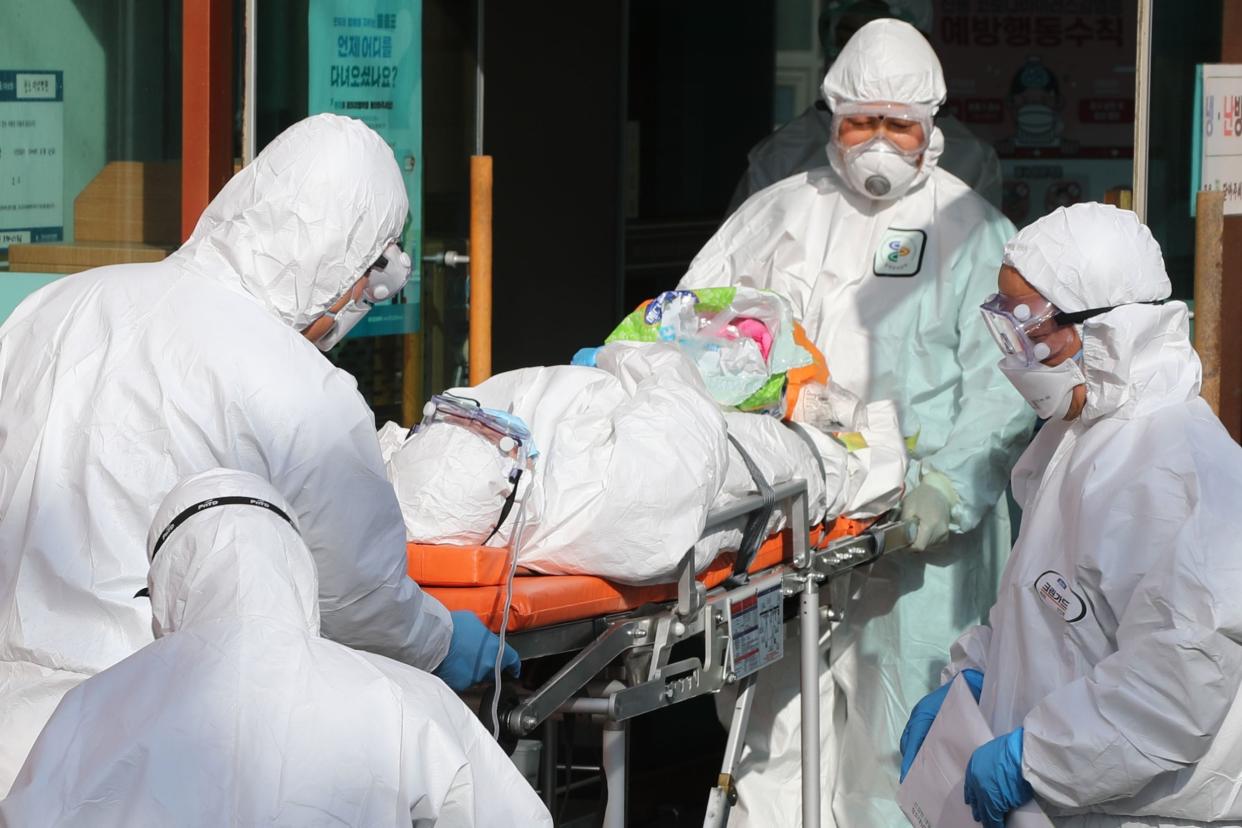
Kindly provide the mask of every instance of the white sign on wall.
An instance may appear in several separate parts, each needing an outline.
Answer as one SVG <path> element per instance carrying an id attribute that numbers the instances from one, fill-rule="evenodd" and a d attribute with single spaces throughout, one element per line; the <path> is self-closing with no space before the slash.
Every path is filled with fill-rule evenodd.
<path id="1" fill-rule="evenodd" d="M 64 210 L 63 181 L 64 114 L 63 71 L 0 70 L 0 251 L 5 251 L 13 243 L 63 241 Z"/>
<path id="2" fill-rule="evenodd" d="M 1225 194 L 1224 214 L 1229 215 L 1242 215 L 1242 64 L 1204 64 L 1199 67 L 1196 103 L 1196 125 L 1193 136 L 1194 190 L 1222 190 Z M 1192 198 L 1190 212 L 1194 214 L 1195 202 Z"/>

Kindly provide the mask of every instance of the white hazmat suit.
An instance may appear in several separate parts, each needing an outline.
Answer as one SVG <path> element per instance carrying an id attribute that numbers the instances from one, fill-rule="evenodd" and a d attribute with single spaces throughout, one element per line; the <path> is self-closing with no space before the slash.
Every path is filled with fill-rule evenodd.
<path id="1" fill-rule="evenodd" d="M 242 503 L 195 510 L 172 530 L 152 561 L 148 585 L 158 640 L 68 692 L 44 729 L 8 797 L 0 803 L 0 826 L 256 825 L 449 826 L 551 826 L 551 819 L 537 795 L 476 718 L 438 678 L 390 659 L 351 649 L 319 637 L 319 604 L 315 563 L 293 522 L 265 507 Z M 252 474 L 220 469 L 187 478 L 166 497 L 152 525 L 147 549 L 184 510 L 219 498 L 260 499 L 292 518 L 292 508 L 273 487 Z"/>
<path id="2" fill-rule="evenodd" d="M 1059 826 L 1242 825 L 1242 706 L 1236 702 L 1242 675 L 1242 452 L 1198 394 L 1202 369 L 1188 338 L 1188 313 L 1184 303 L 1135 304 L 1166 298 L 1172 291 L 1157 242 L 1132 213 L 1095 203 L 1059 209 L 1024 230 L 1006 247 L 1005 260 L 1063 313 L 1119 306 L 1082 324 L 1086 404 L 1077 420 L 1048 422 L 1015 467 L 1012 486 L 1025 518 L 988 625 L 971 629 L 956 643 L 946 677 L 971 666 L 985 672 L 980 708 L 998 735 L 1025 726 L 1022 773 Z"/>
<path id="3" fill-rule="evenodd" d="M 1014 228 L 1001 214 L 959 180 L 937 168 L 943 138 L 935 129 L 912 187 L 896 200 L 875 201 L 850 189 L 836 169 L 823 167 L 785 179 L 749 198 L 696 257 L 680 286 L 685 288 L 737 284 L 772 289 L 787 296 L 812 339 L 828 360 L 834 381 L 866 401 L 894 399 L 913 448 L 906 486 L 912 489 L 930 476 L 949 481 L 954 494 L 947 542 L 920 555 L 894 553 L 840 585 L 833 597 L 846 616 L 832 638 L 832 682 L 842 698 L 820 716 L 828 750 L 823 767 L 824 814 L 844 826 L 900 825 L 904 819 L 894 801 L 899 769 L 898 741 L 910 707 L 935 686 L 946 659 L 942 647 L 986 614 L 1011 540 L 1004 482 L 1034 420 L 1024 401 L 995 369 L 996 348 L 979 319 L 978 305 L 994 291 L 1002 247 Z M 935 108 L 946 96 L 941 67 L 929 44 L 913 27 L 893 19 L 869 22 L 848 42 L 824 81 L 824 95 L 833 104 L 882 101 Z M 801 824 L 799 790 L 784 781 L 797 773 L 797 740 L 757 745 L 765 733 L 795 732 L 800 718 L 795 694 L 782 691 L 764 675 L 756 705 L 778 721 L 756 718 L 740 784 L 736 823 L 770 826 Z M 785 659 L 785 684 L 797 687 L 797 660 Z"/>
<path id="4" fill-rule="evenodd" d="M 381 459 L 372 415 L 350 375 L 336 368 L 298 331 L 324 312 L 401 233 L 408 205 L 393 153 L 375 133 L 354 119 L 322 115 L 302 121 L 281 135 L 213 199 L 186 245 L 161 263 L 105 267 L 60 280 L 31 295 L 0 328 L 0 793 L 4 793 L 42 725 L 67 689 L 151 642 L 149 609 L 132 597 L 146 577 L 142 540 L 162 497 L 185 475 L 221 466 L 250 471 L 272 482 L 295 510 L 318 570 L 322 626 L 326 637 L 431 670 L 441 661 L 449 645 L 451 626 L 447 611 L 406 576 L 404 523 Z"/>

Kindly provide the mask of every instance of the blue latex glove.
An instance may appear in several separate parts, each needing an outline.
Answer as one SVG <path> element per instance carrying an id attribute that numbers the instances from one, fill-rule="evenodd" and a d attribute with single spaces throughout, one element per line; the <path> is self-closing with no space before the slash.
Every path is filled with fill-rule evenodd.
<path id="1" fill-rule="evenodd" d="M 582 348 L 576 352 L 571 361 L 571 365 L 590 367 L 596 367 L 596 363 L 597 355 L 602 346 Z"/>
<path id="2" fill-rule="evenodd" d="M 974 752 L 968 763 L 964 783 L 964 802 L 971 807 L 973 818 L 988 828 L 1004 828 L 1005 815 L 1033 798 L 1033 788 L 1022 776 L 1023 728 L 1019 728 L 982 745 Z"/>
<path id="3" fill-rule="evenodd" d="M 461 691 L 493 677 L 499 637 L 488 629 L 473 612 L 465 610 L 451 612 L 453 629 L 449 650 L 434 673 L 455 691 Z M 502 663 L 503 670 L 517 676 L 520 671 L 520 657 L 514 649 L 506 645 Z"/>
<path id="4" fill-rule="evenodd" d="M 936 717 L 952 685 L 951 680 L 926 696 L 916 704 L 900 739 L 900 750 L 902 757 L 900 781 L 904 780 Z M 965 669 L 961 674 L 967 683 L 976 701 L 980 699 L 984 678 L 983 672 L 973 669 Z"/>

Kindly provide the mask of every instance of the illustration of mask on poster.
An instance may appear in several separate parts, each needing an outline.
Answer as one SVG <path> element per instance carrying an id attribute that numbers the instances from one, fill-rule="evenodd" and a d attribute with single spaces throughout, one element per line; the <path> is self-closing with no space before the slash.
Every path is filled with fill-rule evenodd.
<path id="1" fill-rule="evenodd" d="M 999 153 L 1004 177 L 1002 210 L 1019 228 L 1057 208 L 1082 201 L 1103 200 L 1107 190 L 1131 185 L 1132 174 L 1136 32 L 1135 4 L 1121 0 L 943 0 L 937 3 L 932 42 L 942 60 L 950 92 L 945 108 Z"/>

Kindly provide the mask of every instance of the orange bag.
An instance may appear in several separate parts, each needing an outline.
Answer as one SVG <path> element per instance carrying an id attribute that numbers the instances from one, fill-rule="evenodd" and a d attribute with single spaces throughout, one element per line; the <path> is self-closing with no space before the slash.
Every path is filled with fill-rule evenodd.
<path id="1" fill-rule="evenodd" d="M 794 322 L 794 339 L 797 344 L 808 351 L 813 359 L 812 363 L 788 371 L 785 398 L 785 420 L 790 420 L 802 388 L 811 384 L 827 385 L 830 375 L 824 355 L 809 339 L 801 323 Z"/>

